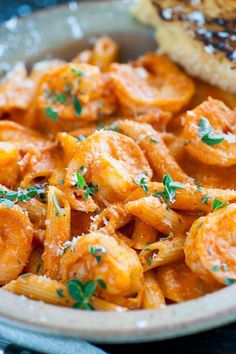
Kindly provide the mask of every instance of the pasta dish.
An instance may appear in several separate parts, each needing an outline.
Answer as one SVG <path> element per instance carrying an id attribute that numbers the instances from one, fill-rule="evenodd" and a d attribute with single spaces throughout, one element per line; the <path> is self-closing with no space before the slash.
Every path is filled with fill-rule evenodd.
<path id="1" fill-rule="evenodd" d="M 39 62 L 28 73 L 23 63 L 16 64 L 0 82 L 0 246 L 0 289 L 52 304 L 86 310 L 125 311 L 132 309 L 160 309 L 169 304 L 194 299 L 233 284 L 236 279 L 236 184 L 235 180 L 236 164 L 236 100 L 234 95 L 191 77 L 184 72 L 165 55 L 149 52 L 129 63 L 118 63 L 118 45 L 109 36 L 97 39 L 92 49 L 81 51 L 70 63 L 57 59 Z"/>

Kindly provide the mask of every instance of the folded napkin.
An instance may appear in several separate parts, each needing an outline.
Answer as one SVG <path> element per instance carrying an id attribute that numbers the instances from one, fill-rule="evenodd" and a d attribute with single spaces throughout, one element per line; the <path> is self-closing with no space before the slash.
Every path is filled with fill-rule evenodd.
<path id="1" fill-rule="evenodd" d="M 60 337 L 42 335 L 23 330 L 0 324 L 0 338 L 12 343 L 22 346 L 28 349 L 35 350 L 43 353 L 50 354 L 105 354 L 105 352 L 98 348 L 82 340 L 60 338 Z"/>

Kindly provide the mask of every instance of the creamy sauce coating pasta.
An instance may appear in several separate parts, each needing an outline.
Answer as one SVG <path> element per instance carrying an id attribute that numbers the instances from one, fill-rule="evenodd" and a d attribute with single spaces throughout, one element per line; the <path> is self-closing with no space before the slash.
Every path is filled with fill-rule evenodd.
<path id="1" fill-rule="evenodd" d="M 68 63 L 57 59 L 37 64 L 28 74 L 23 64 L 17 64 L 0 84 L 0 285 L 3 290 L 55 305 L 87 310 L 112 311 L 125 311 L 135 309 L 162 309 L 170 302 L 181 302 L 199 297 L 233 284 L 236 280 L 236 225 L 235 221 L 236 203 L 236 97 L 190 77 L 163 54 L 147 53 L 133 62 L 118 63 L 118 44 L 110 37 L 100 37 L 92 48 L 81 52 Z"/>

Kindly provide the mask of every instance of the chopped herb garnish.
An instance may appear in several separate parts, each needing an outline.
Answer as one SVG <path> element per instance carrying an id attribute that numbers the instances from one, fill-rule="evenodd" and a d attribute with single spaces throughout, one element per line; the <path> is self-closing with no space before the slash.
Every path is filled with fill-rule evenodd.
<path id="1" fill-rule="evenodd" d="M 98 279 L 97 282 L 99 286 L 103 289 L 106 289 L 107 288 L 106 284 L 103 279 Z"/>
<path id="2" fill-rule="evenodd" d="M 207 195 L 205 196 L 201 199 L 201 203 L 203 204 L 207 204 L 209 200 L 209 196 Z"/>
<path id="3" fill-rule="evenodd" d="M 153 196 L 157 197 L 162 196 L 164 200 L 169 202 L 172 203 L 174 202 L 174 199 L 176 195 L 176 189 L 178 189 L 183 188 L 183 184 L 182 184 L 178 182 L 174 182 L 170 175 L 169 174 L 165 174 L 167 175 L 164 175 L 162 182 L 164 186 L 164 190 L 159 192 L 154 193 Z"/>
<path id="4" fill-rule="evenodd" d="M 24 273 L 26 274 L 22 274 L 21 273 L 20 278 L 25 278 L 33 275 L 33 273 Z"/>
<path id="5" fill-rule="evenodd" d="M 0 190 L 0 203 L 2 203 L 11 208 L 16 202 L 26 202 L 34 198 L 38 197 L 41 201 L 45 201 L 46 200 L 46 196 L 45 185 L 33 185 L 35 186 L 31 186 L 26 189 L 18 188 L 17 191 Z"/>
<path id="6" fill-rule="evenodd" d="M 58 112 L 53 109 L 54 108 L 48 107 L 45 110 L 45 115 L 49 118 L 54 121 L 57 121 L 58 119 Z"/>
<path id="7" fill-rule="evenodd" d="M 66 297 L 65 296 L 63 292 L 63 289 L 57 289 L 56 291 L 58 296 L 62 298 Z"/>
<path id="8" fill-rule="evenodd" d="M 56 216 L 57 216 L 61 215 L 60 216 L 64 215 L 62 210 L 60 206 L 56 196 L 54 192 L 52 195 L 53 202 L 55 207 L 57 211 L 56 212 Z"/>
<path id="9" fill-rule="evenodd" d="M 81 103 L 77 97 L 78 96 L 74 96 L 74 106 L 75 112 L 77 116 L 81 116 L 80 115 L 82 111 L 82 107 Z"/>
<path id="10" fill-rule="evenodd" d="M 118 127 L 114 124 L 111 124 L 111 125 L 104 128 L 104 130 L 112 131 L 119 132 L 119 131 Z"/>
<path id="11" fill-rule="evenodd" d="M 212 211 L 214 211 L 218 209 L 222 208 L 228 205 L 228 203 L 223 202 L 217 199 L 214 199 L 214 200 L 212 204 Z"/>
<path id="12" fill-rule="evenodd" d="M 224 283 L 228 286 L 232 285 L 233 283 L 234 285 L 235 280 L 230 278 L 224 278 Z"/>
<path id="13" fill-rule="evenodd" d="M 13 207 L 15 203 L 9 200 L 4 198 L 0 198 L 0 204 L 4 204 L 5 206 L 9 208 Z"/>
<path id="14" fill-rule="evenodd" d="M 219 265 L 215 265 L 211 267 L 210 270 L 214 272 L 221 270 L 220 269 Z"/>
<path id="15" fill-rule="evenodd" d="M 98 190 L 98 186 L 93 184 L 94 183 L 88 183 L 86 187 L 84 195 L 84 199 L 87 200 L 89 196 L 91 196 L 95 195 Z"/>
<path id="16" fill-rule="evenodd" d="M 95 293 L 97 285 L 98 285 L 103 289 L 107 288 L 105 282 L 101 279 L 96 280 L 98 281 L 91 281 L 83 282 L 77 279 L 73 279 L 69 281 L 68 280 L 67 287 L 68 291 L 72 299 L 75 301 L 74 308 L 89 310 L 93 310 L 93 308 L 90 304 L 90 300 L 91 298 Z"/>
<path id="17" fill-rule="evenodd" d="M 151 265 L 152 261 L 152 256 L 150 256 L 150 257 L 146 259 L 146 263 L 149 265 Z"/>
<path id="18" fill-rule="evenodd" d="M 206 144 L 211 146 L 212 145 L 216 145 L 220 143 L 225 139 L 223 138 L 225 137 L 221 136 L 214 135 L 213 129 L 210 124 L 208 120 L 205 118 L 201 118 L 199 122 L 199 134 L 202 141 Z"/>
<path id="19" fill-rule="evenodd" d="M 200 184 L 197 183 L 195 179 L 195 181 L 196 189 L 201 192 L 202 192 L 202 188 L 201 188 Z"/>
<path id="20" fill-rule="evenodd" d="M 222 263 L 221 265 L 222 269 L 224 272 L 228 271 L 228 267 L 226 263 Z"/>
<path id="21" fill-rule="evenodd" d="M 57 93 L 55 96 L 55 102 L 61 104 L 67 103 L 66 102 L 67 100 L 65 95 L 60 93 Z"/>
<path id="22" fill-rule="evenodd" d="M 154 143 L 158 143 L 160 140 L 153 137 L 150 137 L 150 141 Z"/>
<path id="23" fill-rule="evenodd" d="M 75 186 L 77 186 L 79 188 L 84 190 L 84 200 L 87 200 L 89 196 L 95 195 L 98 190 L 98 186 L 93 184 L 94 183 L 86 183 L 84 177 L 78 172 L 77 171 L 75 175 L 76 181 Z M 83 176 L 86 172 L 87 171 L 85 167 L 81 165 L 80 170 L 83 174 Z"/>
<path id="24" fill-rule="evenodd" d="M 85 74 L 81 71 L 77 69 L 73 68 L 71 68 L 70 71 L 78 77 L 80 77 L 84 75 Z"/>
<path id="25" fill-rule="evenodd" d="M 84 177 L 80 174 L 81 173 L 76 172 L 76 186 L 77 186 L 82 189 L 83 189 L 86 184 Z"/>
<path id="26" fill-rule="evenodd" d="M 80 143 L 81 142 L 85 140 L 86 138 L 87 137 L 81 134 L 77 137 L 77 139 Z"/>
<path id="27" fill-rule="evenodd" d="M 151 251 L 151 249 L 147 247 L 147 248 L 144 249 L 145 252 L 150 251 Z"/>
<path id="28" fill-rule="evenodd" d="M 98 264 L 100 264 L 102 262 L 102 258 L 101 254 L 105 254 L 107 252 L 105 248 L 94 248 L 93 246 L 89 246 L 89 251 L 96 259 Z"/>
<path id="29" fill-rule="evenodd" d="M 138 176 L 138 180 L 134 179 L 133 180 L 137 185 L 141 187 L 144 191 L 146 194 L 148 191 L 148 183 L 147 176 L 143 174 L 141 174 Z"/>

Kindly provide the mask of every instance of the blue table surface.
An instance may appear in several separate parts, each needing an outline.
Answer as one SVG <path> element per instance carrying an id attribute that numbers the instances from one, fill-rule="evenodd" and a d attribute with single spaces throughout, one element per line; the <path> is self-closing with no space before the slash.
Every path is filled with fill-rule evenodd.
<path id="1" fill-rule="evenodd" d="M 236 354 L 236 325 L 234 324 L 217 329 L 195 335 L 175 339 L 166 341 L 156 342 L 141 344 L 115 345 L 99 345 L 99 347 L 110 353 L 118 354 L 132 353 L 136 351 L 139 353 L 178 354 Z M 0 0 L 0 23 L 16 16 L 26 16 L 36 10 L 51 6 L 72 1 L 58 0 L 27 0 L 23 1 L 17 0 Z M 83 2 L 87 0 L 79 0 Z"/>

